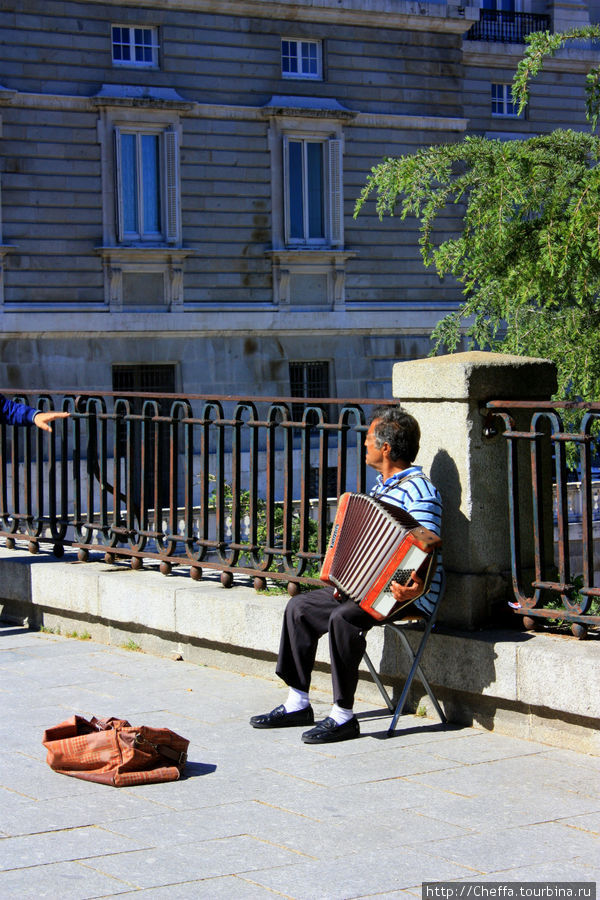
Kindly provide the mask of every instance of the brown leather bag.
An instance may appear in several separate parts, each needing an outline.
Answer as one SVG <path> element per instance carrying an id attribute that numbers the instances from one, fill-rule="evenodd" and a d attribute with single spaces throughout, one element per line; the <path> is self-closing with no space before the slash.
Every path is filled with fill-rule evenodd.
<path id="1" fill-rule="evenodd" d="M 54 770 L 63 774 L 119 787 L 158 782 L 178 780 L 185 766 L 189 741 L 166 728 L 132 727 L 128 721 L 112 717 L 103 719 L 94 717 L 89 721 L 79 716 L 73 717 L 44 732 L 42 743 L 48 751 L 47 762 Z"/>

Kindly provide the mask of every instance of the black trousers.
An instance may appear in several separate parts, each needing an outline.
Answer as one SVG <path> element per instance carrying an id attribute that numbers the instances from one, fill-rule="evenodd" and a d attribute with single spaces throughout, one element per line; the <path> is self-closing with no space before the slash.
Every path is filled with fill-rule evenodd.
<path id="1" fill-rule="evenodd" d="M 358 678 L 358 669 L 366 647 L 366 633 L 377 621 L 354 602 L 334 597 L 333 588 L 324 588 L 299 594 L 289 600 L 285 611 L 276 673 L 291 687 L 308 692 L 319 638 L 328 631 L 334 700 L 342 708 L 352 709 Z"/>

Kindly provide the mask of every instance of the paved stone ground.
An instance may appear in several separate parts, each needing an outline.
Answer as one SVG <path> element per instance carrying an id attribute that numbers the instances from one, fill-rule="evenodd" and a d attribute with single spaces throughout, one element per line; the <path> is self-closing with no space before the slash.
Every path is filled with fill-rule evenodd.
<path id="1" fill-rule="evenodd" d="M 389 717 L 362 705 L 360 740 L 319 748 L 302 745 L 299 730 L 261 731 L 249 728 L 248 717 L 276 705 L 285 695 L 276 682 L 59 636 L 0 626 L 0 898 L 92 898 L 131 894 L 155 898 L 264 898 L 280 896 L 302 900 L 346 900 L 350 898 L 419 896 L 423 881 L 599 881 L 600 759 L 466 727 L 441 727 L 431 720 L 405 716 L 395 737 L 384 738 Z M 127 717 L 132 723 L 169 727 L 191 740 L 186 778 L 174 783 L 116 789 L 61 776 L 48 768 L 41 740 L 44 729 L 74 714 Z M 316 693 L 313 705 L 319 718 L 328 713 L 329 697 Z"/>

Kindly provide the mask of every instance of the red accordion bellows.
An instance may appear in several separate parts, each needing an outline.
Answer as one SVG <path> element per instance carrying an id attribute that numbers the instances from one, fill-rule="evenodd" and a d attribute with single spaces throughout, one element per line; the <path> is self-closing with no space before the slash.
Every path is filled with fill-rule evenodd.
<path id="1" fill-rule="evenodd" d="M 425 583 L 419 596 L 428 590 L 436 568 L 436 552 L 441 546 L 441 539 L 434 533 L 422 526 L 403 509 L 362 494 L 344 493 L 340 498 L 327 551 L 319 578 L 333 585 L 378 620 L 384 619 L 401 608 L 388 589 L 391 582 L 407 583 L 413 571 L 417 571 Z"/>

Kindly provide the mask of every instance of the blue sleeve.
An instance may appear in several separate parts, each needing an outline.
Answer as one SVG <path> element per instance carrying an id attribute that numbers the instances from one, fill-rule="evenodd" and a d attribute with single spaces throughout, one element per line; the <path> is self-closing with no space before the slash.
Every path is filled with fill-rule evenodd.
<path id="1" fill-rule="evenodd" d="M 32 408 L 24 404 L 10 400 L 0 393 L 0 423 L 15 425 L 31 425 L 38 410 Z"/>

